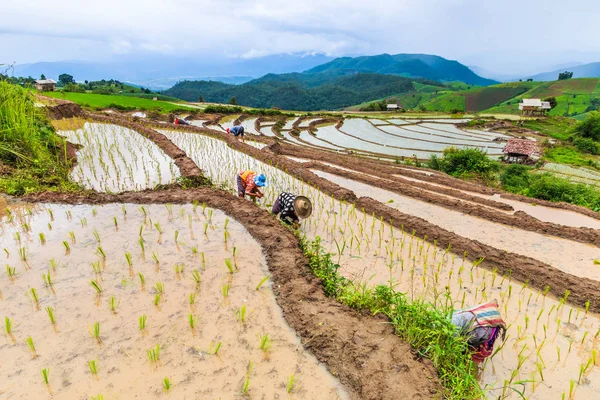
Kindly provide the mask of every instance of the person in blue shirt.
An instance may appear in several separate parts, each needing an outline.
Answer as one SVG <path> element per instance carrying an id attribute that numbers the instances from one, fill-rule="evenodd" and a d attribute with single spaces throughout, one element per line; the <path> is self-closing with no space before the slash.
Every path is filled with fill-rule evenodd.
<path id="1" fill-rule="evenodd" d="M 245 143 L 244 136 L 244 127 L 240 125 L 236 125 L 231 128 L 228 128 L 226 129 L 227 133 L 231 133 L 236 137 L 240 136 L 243 143 Z"/>

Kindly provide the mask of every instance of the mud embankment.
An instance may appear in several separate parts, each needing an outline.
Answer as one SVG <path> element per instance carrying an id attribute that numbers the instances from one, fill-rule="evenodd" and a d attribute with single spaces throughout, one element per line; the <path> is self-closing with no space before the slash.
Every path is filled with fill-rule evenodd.
<path id="1" fill-rule="evenodd" d="M 320 362 L 324 363 L 332 374 L 339 378 L 354 399 L 367 399 L 371 400 L 388 399 L 440 398 L 441 388 L 435 369 L 429 360 L 418 359 L 411 346 L 397 337 L 387 319 L 361 315 L 325 295 L 320 280 L 314 277 L 309 268 L 306 259 L 299 249 L 298 240 L 271 215 L 248 202 L 223 191 L 205 188 L 186 190 L 130 192 L 116 195 L 94 193 L 87 195 L 48 192 L 25 197 L 26 201 L 74 204 L 136 203 L 143 204 L 166 203 L 189 203 L 196 201 L 221 210 L 245 226 L 249 232 L 262 246 L 271 273 L 272 287 L 287 322 L 300 336 L 305 347 L 315 355 Z"/>
<path id="2" fill-rule="evenodd" d="M 121 117 L 113 116 L 107 116 L 95 114 L 88 114 L 88 117 L 97 122 L 107 123 L 119 125 L 133 130 L 155 143 L 160 148 L 172 159 L 179 169 L 182 176 L 192 180 L 198 183 L 206 183 L 209 181 L 204 177 L 200 168 L 188 157 L 186 153 L 174 144 L 164 135 L 146 126 Z"/>
<path id="3" fill-rule="evenodd" d="M 424 202 L 437 205 L 494 222 L 525 230 L 590 244 L 600 247 L 600 231 L 595 229 L 582 227 L 578 228 L 541 221 L 519 210 L 511 215 L 456 199 L 440 196 L 430 192 L 413 187 L 409 184 L 404 184 L 394 181 L 389 181 L 362 174 L 336 168 L 319 163 L 304 163 L 307 167 L 319 170 L 396 193 L 403 196 L 411 197 Z M 459 198 L 467 199 L 468 195 L 463 194 Z M 490 200 L 491 203 L 497 203 Z M 485 201 L 488 199 L 480 199 Z"/>

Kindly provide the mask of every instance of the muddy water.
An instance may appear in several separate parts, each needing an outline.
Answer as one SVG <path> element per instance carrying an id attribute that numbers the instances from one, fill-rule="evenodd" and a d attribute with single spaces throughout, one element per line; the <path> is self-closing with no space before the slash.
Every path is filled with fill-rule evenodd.
<path id="1" fill-rule="evenodd" d="M 500 194 L 488 195 L 457 189 L 467 194 L 489 199 L 511 205 L 515 211 L 522 211 L 544 222 L 550 222 L 562 225 L 576 227 L 586 227 L 594 229 L 600 229 L 600 221 L 582 214 L 572 211 L 531 204 L 504 198 Z M 401 175 L 394 175 L 404 179 L 419 182 L 441 187 L 449 187 L 412 178 Z"/>
<path id="2" fill-rule="evenodd" d="M 422 218 L 443 228 L 468 238 L 480 241 L 496 248 L 531 257 L 547 263 L 559 269 L 577 276 L 586 277 L 600 281 L 600 268 L 594 265 L 594 259 L 600 257 L 600 250 L 594 246 L 539 234 L 499 224 L 434 205 L 398 195 L 394 193 L 319 171 L 313 171 L 318 175 L 349 189 L 354 191 L 358 196 L 371 197 L 403 212 Z"/>
<path id="3" fill-rule="evenodd" d="M 558 307 L 557 301 L 509 280 L 465 262 L 457 255 L 448 252 L 442 261 L 443 250 L 395 229 L 327 196 L 279 170 L 231 149 L 223 142 L 202 136 L 171 132 L 170 137 L 196 161 L 215 183 L 224 185 L 234 192 L 234 176 L 241 166 L 263 172 L 268 176 L 269 186 L 265 190 L 265 197 L 257 203 L 268 209 L 280 191 L 285 190 L 311 197 L 315 207 L 313 216 L 302 222 L 302 228 L 310 240 L 321 236 L 325 248 L 334 254 L 333 259 L 341 264 L 340 272 L 348 278 L 371 285 L 390 282 L 390 271 L 395 288 L 415 297 L 422 296 L 431 301 L 448 286 L 454 307 L 458 308 L 496 298 L 506 321 L 510 324 L 506 343 L 492 361 L 482 367 L 480 381 L 490 399 L 501 396 L 505 380 L 509 380 L 518 362 L 519 353 L 527 357 L 510 385 L 533 399 L 560 398 L 562 391 L 568 393 L 571 380 L 579 381 L 579 365 L 588 363 L 593 349 L 597 350 L 600 343 L 594 336 L 600 327 L 597 316 L 585 315 L 585 310 L 573 310 L 567 306 Z M 600 379 L 598 365 L 586 370 L 579 384 L 574 384 L 575 398 L 588 399 L 600 396 Z M 541 369 L 546 381 L 542 382 L 536 364 L 543 361 L 546 367 Z M 510 398 L 519 398 L 510 388 L 505 394 Z M 519 385 L 514 382 L 526 380 L 535 381 Z M 557 346 L 561 353 L 558 362 Z"/>
<path id="4" fill-rule="evenodd" d="M 84 146 L 77 151 L 78 164 L 73 168 L 71 178 L 86 188 L 104 192 L 119 192 L 152 188 L 159 184 L 173 183 L 180 173 L 179 169 L 167 155 L 157 146 L 152 142 L 133 130 L 115 125 L 86 122 L 82 129 L 71 131 L 58 131 L 60 135 L 66 137 L 70 142 Z"/>
<path id="5" fill-rule="evenodd" d="M 0 245 L 8 251 L 4 264 L 16 268 L 17 278 L 12 281 L 3 273 L 0 279 L 2 293 L 0 316 L 13 320 L 13 333 L 1 341 L 0 397 L 14 399 L 86 399 L 101 394 L 106 398 L 240 398 L 242 385 L 249 377 L 249 396 L 256 398 L 287 398 L 286 383 L 294 375 L 293 398 L 346 398 L 338 384 L 314 358 L 305 353 L 298 339 L 285 323 L 267 282 L 259 291 L 254 288 L 268 272 L 260 247 L 240 224 L 232 220 L 227 222 L 228 240 L 224 241 L 225 215 L 219 211 L 185 206 L 164 206 L 108 205 L 103 207 L 47 205 L 28 211 L 22 207 L 3 219 Z M 223 262 L 227 258 L 231 259 L 234 246 L 238 270 L 231 275 Z M 268 334 L 273 343 L 266 353 L 259 348 L 259 335 Z M 152 366 L 146 350 L 160 346 L 160 361 Z M 39 310 L 25 293 L 32 288 L 38 289 Z M 154 302 L 157 282 L 164 283 L 164 292 L 157 307 Z M 56 325 L 54 330 L 44 309 L 49 306 L 55 311 Z M 97 360 L 98 378 L 92 377 L 87 364 L 91 360 Z M 38 357 L 33 357 L 24 341 L 31 335 Z M 100 322 L 100 342 L 92 338 L 90 328 Z M 245 324 L 235 314 L 244 304 L 247 308 Z M 49 388 L 43 383 L 40 371 L 49 367 Z M 52 275 L 52 288 L 44 287 L 43 272 Z M 99 297 L 89 283 L 95 279 L 103 289 Z M 141 333 L 138 318 L 147 315 L 147 329 Z M 166 376 L 173 386 L 168 394 L 163 391 L 163 380 Z M 116 314 L 109 309 L 109 298 L 117 298 Z M 191 275 L 197 269 L 202 282 L 197 286 Z M 231 284 L 227 299 L 222 295 L 222 287 Z M 189 314 L 197 321 L 194 331 L 189 326 Z M 104 262 L 96 249 L 100 245 L 107 256 Z M 26 263 L 20 258 L 20 247 L 25 249 Z M 143 273 L 146 282 L 143 288 L 138 273 Z M 40 243 L 39 233 L 45 233 L 45 244 Z M 128 266 L 125 253 L 130 253 L 132 265 Z M 100 274 L 93 271 L 94 262 L 101 269 Z M 194 293 L 195 305 L 190 305 L 189 296 Z M 66 253 L 63 240 L 69 244 L 70 252 Z M 203 233 L 205 223 L 209 223 L 206 237 Z M 139 245 L 140 231 L 145 250 Z M 214 351 L 219 342 L 221 346 L 216 356 Z"/>

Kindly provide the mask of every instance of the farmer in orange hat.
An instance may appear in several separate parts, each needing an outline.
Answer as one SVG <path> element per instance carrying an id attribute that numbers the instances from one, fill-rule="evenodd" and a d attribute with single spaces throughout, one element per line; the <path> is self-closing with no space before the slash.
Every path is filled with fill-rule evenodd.
<path id="1" fill-rule="evenodd" d="M 236 179 L 238 191 L 238 196 L 243 198 L 247 195 L 255 198 L 259 198 L 263 197 L 263 194 L 259 188 L 267 186 L 266 178 L 264 174 L 257 175 L 254 171 L 246 170 L 241 172 L 237 175 Z"/>
<path id="2" fill-rule="evenodd" d="M 244 136 L 244 127 L 240 125 L 236 125 L 231 128 L 228 128 L 226 129 L 227 133 L 231 133 L 236 137 L 240 136 L 243 143 L 245 143 Z"/>

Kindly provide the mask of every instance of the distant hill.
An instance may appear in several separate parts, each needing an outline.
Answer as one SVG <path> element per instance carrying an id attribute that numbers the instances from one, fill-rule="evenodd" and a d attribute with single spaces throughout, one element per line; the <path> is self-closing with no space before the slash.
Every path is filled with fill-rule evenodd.
<path id="1" fill-rule="evenodd" d="M 129 82 L 156 90 L 163 90 L 169 88 L 179 81 L 197 79 L 222 81 L 227 83 L 240 84 L 269 73 L 279 73 L 300 72 L 333 59 L 322 54 L 307 55 L 303 54 L 278 54 L 263 57 L 251 58 L 226 58 L 220 59 L 173 55 L 165 56 L 123 56 L 104 62 L 73 61 L 55 62 L 43 62 L 16 65 L 14 69 L 14 76 L 31 76 L 38 79 L 42 73 L 48 78 L 57 79 L 59 74 L 66 73 L 72 75 L 78 83 L 87 80 L 115 79 L 123 82 Z"/>
<path id="2" fill-rule="evenodd" d="M 206 101 L 224 103 L 235 97 L 238 104 L 255 107 L 278 107 L 282 109 L 311 111 L 318 110 L 334 110 L 396 93 L 409 92 L 415 90 L 413 79 L 398 76 L 367 73 L 359 73 L 350 75 L 338 76 L 326 73 L 300 74 L 296 73 L 279 75 L 271 74 L 241 85 L 229 85 L 217 82 L 203 81 L 186 81 L 178 83 L 172 88 L 163 92 L 166 95 L 189 101 L 197 101 L 200 95 Z M 435 82 L 423 81 L 435 85 L 442 85 Z"/>
<path id="3" fill-rule="evenodd" d="M 493 80 L 480 77 L 463 64 L 434 55 L 420 54 L 383 54 L 375 56 L 347 57 L 337 58 L 331 61 L 308 70 L 306 73 L 328 73 L 338 75 L 345 75 L 353 73 L 362 72 L 397 75 L 406 77 L 421 78 L 439 81 L 460 81 L 473 85 L 488 86 L 499 82 Z"/>
<path id="4" fill-rule="evenodd" d="M 563 72 L 566 70 L 573 72 L 573 78 L 600 78 L 600 62 L 592 63 L 558 69 L 554 71 L 547 72 L 539 74 L 529 77 L 536 81 L 555 81 L 558 77 L 559 73 Z"/>

